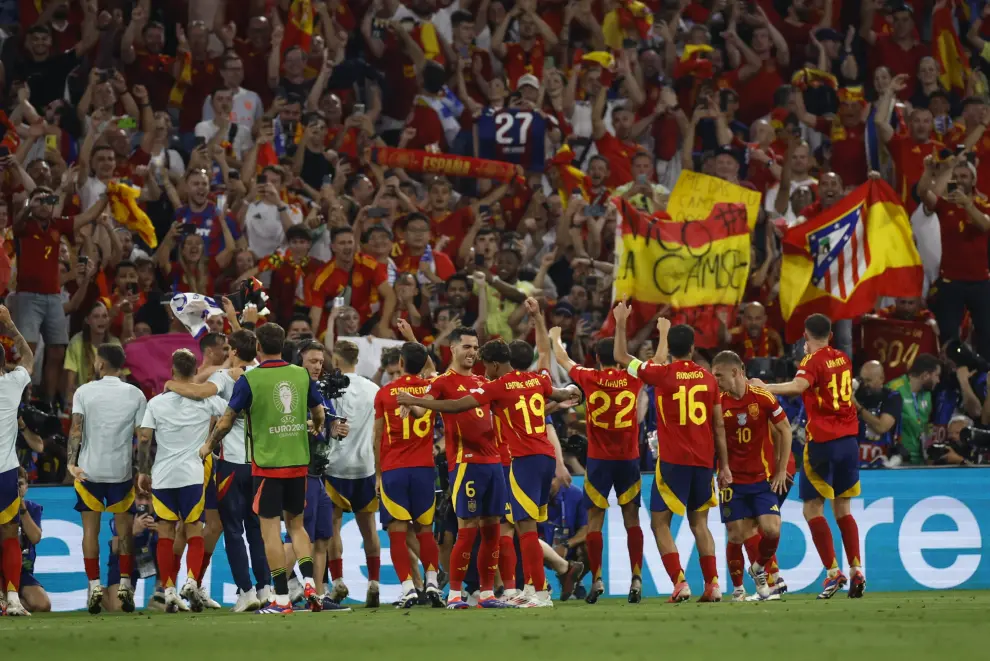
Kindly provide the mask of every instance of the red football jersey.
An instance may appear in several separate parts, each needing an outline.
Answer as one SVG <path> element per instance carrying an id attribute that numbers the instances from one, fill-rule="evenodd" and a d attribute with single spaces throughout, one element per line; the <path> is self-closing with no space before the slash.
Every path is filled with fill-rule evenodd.
<path id="1" fill-rule="evenodd" d="M 803 400 L 808 417 L 807 428 L 807 442 L 826 442 L 849 436 L 857 436 L 859 427 L 858 417 L 852 401 L 852 364 L 847 355 L 831 346 L 827 346 L 812 354 L 805 356 L 796 374 L 796 378 L 804 379 L 810 386 L 803 394 Z"/>
<path id="2" fill-rule="evenodd" d="M 661 365 L 648 361 L 639 367 L 637 375 L 644 383 L 654 386 L 658 415 L 659 461 L 681 465 L 714 468 L 715 462 L 714 433 L 712 428 L 714 407 L 718 405 L 719 390 L 713 375 L 692 361 L 677 361 L 669 365 Z"/>
<path id="3" fill-rule="evenodd" d="M 500 444 L 507 444 L 512 457 L 536 455 L 556 456 L 553 445 L 548 440 L 546 429 L 546 399 L 553 391 L 550 375 L 544 371 L 539 373 L 514 371 L 474 389 L 471 393 L 481 406 L 490 404 L 495 418 L 496 430 Z"/>
<path id="4" fill-rule="evenodd" d="M 602 460 L 626 460 L 639 458 L 639 432 L 636 403 L 641 384 L 639 379 L 615 368 L 598 370 L 575 366 L 569 373 L 571 377 L 587 396 L 586 417 L 588 444 L 588 458 Z"/>
<path id="5" fill-rule="evenodd" d="M 775 464 L 772 435 L 769 426 L 787 418 L 774 395 L 761 388 L 747 386 L 745 394 L 739 400 L 724 391 L 720 398 L 728 448 L 729 464 L 734 483 L 752 484 L 766 481 L 772 474 Z"/>
<path id="6" fill-rule="evenodd" d="M 500 463 L 501 458 L 498 446 L 495 439 L 490 405 L 483 405 L 465 412 L 453 414 L 443 414 L 445 437 L 445 449 L 448 465 L 451 470 L 459 463 L 489 464 Z M 473 374 L 465 376 L 452 370 L 448 371 L 432 380 L 425 393 L 437 399 L 454 400 L 470 395 L 470 391 L 488 384 L 485 379 Z"/>
<path id="7" fill-rule="evenodd" d="M 427 391 L 430 382 L 414 375 L 404 375 L 380 389 L 375 396 L 375 419 L 384 418 L 384 431 L 381 441 L 380 456 L 380 466 L 382 471 L 399 468 L 434 467 L 433 450 L 433 413 L 429 411 L 422 418 L 401 417 L 397 396 L 399 392 L 407 392 L 415 396 L 423 396 Z"/>

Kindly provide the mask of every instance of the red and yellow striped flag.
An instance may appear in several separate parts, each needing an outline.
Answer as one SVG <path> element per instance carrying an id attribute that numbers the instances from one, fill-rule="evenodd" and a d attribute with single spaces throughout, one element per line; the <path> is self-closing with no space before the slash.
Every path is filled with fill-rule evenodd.
<path id="1" fill-rule="evenodd" d="M 941 71 L 939 78 L 941 83 L 945 88 L 956 92 L 961 95 L 966 94 L 967 79 L 972 73 L 968 55 L 961 42 L 953 17 L 953 12 L 957 4 L 956 0 L 951 0 L 935 10 L 932 16 L 932 54 L 935 60 L 939 63 Z"/>
<path id="2" fill-rule="evenodd" d="M 157 248 L 158 242 L 154 226 L 147 214 L 139 207 L 138 200 L 141 190 L 123 183 L 112 181 L 107 186 L 107 195 L 109 200 L 111 214 L 116 221 L 130 230 L 135 231 L 150 248 Z"/>
<path id="3" fill-rule="evenodd" d="M 179 76 L 176 80 L 169 97 L 169 105 L 173 107 L 181 108 L 186 90 L 192 82 L 192 57 L 191 52 L 186 51 L 182 56 L 182 68 Z"/>
<path id="4" fill-rule="evenodd" d="M 299 46 L 307 55 L 310 49 L 312 37 L 314 30 L 314 14 L 311 0 L 293 0 L 289 9 L 288 19 L 285 29 L 283 44 L 283 52 L 294 46 Z"/>

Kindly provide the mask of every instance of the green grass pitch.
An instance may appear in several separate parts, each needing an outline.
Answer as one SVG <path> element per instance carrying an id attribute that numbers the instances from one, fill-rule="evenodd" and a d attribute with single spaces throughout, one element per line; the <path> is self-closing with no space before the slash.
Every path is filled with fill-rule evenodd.
<path id="1" fill-rule="evenodd" d="M 496 658 L 525 660 L 654 659 L 777 658 L 799 661 L 844 659 L 952 661 L 990 658 L 987 639 L 990 592 L 956 591 L 949 592 L 869 593 L 862 600 L 848 600 L 843 593 L 829 601 L 817 602 L 812 595 L 789 595 L 780 602 L 667 605 L 658 597 L 634 606 L 617 599 L 604 599 L 594 606 L 572 601 L 546 610 L 504 611 L 447 611 L 418 607 L 408 611 L 358 609 L 351 613 L 315 614 L 299 612 L 286 616 L 216 613 L 167 615 L 138 613 L 92 616 L 86 613 L 63 613 L 0 619 L 0 648 L 6 658 L 17 659 L 171 661 L 268 658 L 403 659 Z"/>

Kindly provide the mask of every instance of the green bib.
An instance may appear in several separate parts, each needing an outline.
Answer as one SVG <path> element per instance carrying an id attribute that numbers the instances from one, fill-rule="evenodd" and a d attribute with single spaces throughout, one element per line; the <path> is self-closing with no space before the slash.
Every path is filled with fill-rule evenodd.
<path id="1" fill-rule="evenodd" d="M 245 376 L 251 388 L 252 402 L 247 415 L 246 434 L 247 439 L 248 459 L 260 468 L 290 468 L 310 465 L 309 441 L 307 429 L 308 397 L 310 385 L 310 376 L 304 368 L 292 364 L 280 367 L 258 368 L 245 372 Z"/>

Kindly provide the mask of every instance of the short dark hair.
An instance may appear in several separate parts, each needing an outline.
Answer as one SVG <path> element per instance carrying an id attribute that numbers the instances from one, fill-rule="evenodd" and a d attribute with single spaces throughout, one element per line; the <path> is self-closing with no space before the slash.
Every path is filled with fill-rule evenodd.
<path id="1" fill-rule="evenodd" d="M 109 364 L 112 369 L 119 370 L 123 368 L 126 361 L 126 355 L 123 348 L 119 345 L 115 344 L 106 343 L 101 345 L 97 349 L 97 355 L 104 361 Z"/>
<path id="2" fill-rule="evenodd" d="M 717 364 L 722 364 L 730 366 L 737 367 L 745 372 L 745 364 L 738 354 L 730 350 L 725 350 L 718 353 L 714 358 L 712 362 L 713 366 Z"/>
<path id="3" fill-rule="evenodd" d="M 667 340 L 670 354 L 675 358 L 682 359 L 692 357 L 695 339 L 695 332 L 690 326 L 683 324 L 679 324 L 672 327 L 668 332 Z"/>
<path id="4" fill-rule="evenodd" d="M 926 353 L 917 355 L 908 371 L 908 375 L 917 377 L 925 374 L 934 372 L 940 368 L 941 362 L 936 356 Z"/>
<path id="5" fill-rule="evenodd" d="M 447 286 L 449 287 L 450 284 L 455 281 L 463 282 L 469 291 L 471 290 L 471 282 L 469 278 L 466 274 L 462 272 L 458 272 L 453 275 L 447 279 Z"/>
<path id="6" fill-rule="evenodd" d="M 248 363 L 257 357 L 257 339 L 255 333 L 250 330 L 242 329 L 231 334 L 228 339 L 228 343 L 237 358 Z"/>
<path id="7" fill-rule="evenodd" d="M 467 22 L 474 23 L 474 18 L 470 12 L 459 9 L 452 13 L 450 20 L 453 27 L 456 27 L 461 24 Z"/>
<path id="8" fill-rule="evenodd" d="M 804 326 L 806 330 L 812 338 L 819 340 L 827 340 L 831 334 L 831 321 L 825 314 L 816 313 L 807 317 Z"/>
<path id="9" fill-rule="evenodd" d="M 383 368 L 392 365 L 397 364 L 401 356 L 399 348 L 395 347 L 390 347 L 383 350 L 381 356 L 381 364 Z"/>
<path id="10" fill-rule="evenodd" d="M 400 349 L 400 355 L 404 364 L 404 369 L 406 373 L 414 375 L 420 373 L 426 365 L 429 355 L 425 346 L 417 342 L 405 342 Z"/>
<path id="11" fill-rule="evenodd" d="M 481 347 L 480 356 L 483 362 L 492 363 L 498 363 L 502 364 L 510 362 L 510 353 L 508 345 L 503 340 L 490 340 Z"/>
<path id="12" fill-rule="evenodd" d="M 177 374 L 185 378 L 192 378 L 196 372 L 197 360 L 194 354 L 188 349 L 183 348 L 175 351 L 172 355 L 172 367 Z"/>
<path id="13" fill-rule="evenodd" d="M 353 235 L 354 233 L 353 229 L 349 226 L 345 227 L 334 228 L 331 232 L 331 243 L 335 242 L 338 237 L 345 234 L 349 234 Z"/>
<path id="14" fill-rule="evenodd" d="M 317 350 L 322 353 L 325 352 L 325 346 L 317 340 L 310 339 L 300 342 L 297 346 L 297 351 L 300 358 L 306 353 L 312 351 Z"/>
<path id="15" fill-rule="evenodd" d="M 589 165 L 597 160 L 602 161 L 608 167 L 610 167 L 609 160 L 600 154 L 596 154 L 589 159 Z"/>
<path id="16" fill-rule="evenodd" d="M 529 369 L 533 362 L 535 355 L 535 351 L 533 347 L 523 340 L 515 340 L 508 345 L 510 357 L 509 362 L 510 366 L 517 370 L 525 370 Z"/>
<path id="17" fill-rule="evenodd" d="M 598 341 L 595 346 L 595 353 L 601 366 L 610 367 L 615 366 L 617 362 L 614 356 L 614 339 L 610 337 L 604 338 Z"/>
<path id="18" fill-rule="evenodd" d="M 132 268 L 137 269 L 137 265 L 133 262 L 128 260 L 121 260 L 116 266 L 114 272 L 115 276 L 119 273 L 121 269 L 128 268 Z"/>
<path id="19" fill-rule="evenodd" d="M 359 348 L 355 343 L 345 340 L 341 340 L 334 343 L 333 353 L 350 366 L 356 365 L 359 357 Z"/>
<path id="20" fill-rule="evenodd" d="M 273 356 L 281 355 L 282 353 L 286 335 L 284 329 L 276 323 L 269 322 L 260 326 L 255 329 L 255 335 L 260 346 L 261 351 L 264 355 Z"/>
<path id="21" fill-rule="evenodd" d="M 493 227 L 487 226 L 483 226 L 476 234 L 475 238 L 477 239 L 478 237 L 490 235 L 498 235 L 499 231 Z"/>
<path id="22" fill-rule="evenodd" d="M 412 222 L 417 221 L 421 221 L 425 223 L 429 226 L 431 225 L 430 220 L 425 214 L 418 212 L 413 212 L 407 216 L 403 225 L 407 228 Z"/>
<path id="23" fill-rule="evenodd" d="M 223 345 L 226 340 L 226 336 L 221 333 L 210 332 L 202 337 L 199 342 L 200 351 L 204 352 L 208 349 Z"/>
<path id="24" fill-rule="evenodd" d="M 294 239 L 302 239 L 311 243 L 312 243 L 313 239 L 309 229 L 305 226 L 301 224 L 296 224 L 286 230 L 285 235 L 287 241 L 290 241 Z"/>
<path id="25" fill-rule="evenodd" d="M 306 315 L 300 314 L 295 314 L 290 320 L 288 326 L 291 326 L 293 323 L 301 321 L 304 322 L 311 327 L 311 323 L 310 319 Z"/>
<path id="26" fill-rule="evenodd" d="M 476 330 L 470 327 L 463 326 L 455 328 L 448 336 L 450 346 L 452 346 L 460 341 L 463 336 L 471 336 L 477 338 L 478 335 Z"/>

